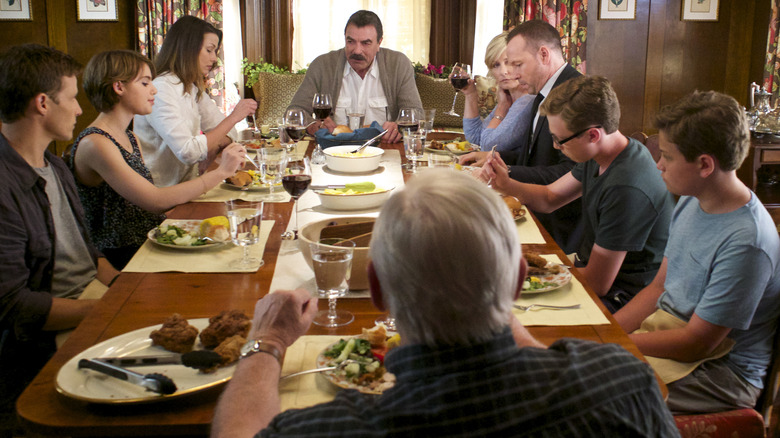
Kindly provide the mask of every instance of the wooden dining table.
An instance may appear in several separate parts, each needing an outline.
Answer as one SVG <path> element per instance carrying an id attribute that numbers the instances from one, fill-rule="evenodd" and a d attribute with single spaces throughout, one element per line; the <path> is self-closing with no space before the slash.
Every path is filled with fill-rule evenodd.
<path id="1" fill-rule="evenodd" d="M 58 393 L 55 384 L 60 368 L 72 358 L 93 345 L 131 331 L 159 324 L 173 313 L 178 313 L 189 319 L 211 317 L 223 310 L 239 309 L 252 316 L 256 300 L 268 294 L 282 243 L 280 236 L 286 229 L 292 210 L 292 203 L 265 203 L 264 219 L 275 221 L 263 253 L 264 266 L 254 273 L 122 273 L 102 298 L 26 389 L 17 401 L 17 411 L 26 432 L 31 436 L 207 436 L 218 397 L 225 385 L 220 385 L 192 395 L 152 404 L 97 404 L 75 400 Z M 528 329 L 537 339 L 548 345 L 561 338 L 568 337 L 603 343 L 617 343 L 639 358 L 644 357 L 599 301 L 576 267 L 571 272 L 583 285 L 610 322 L 604 325 L 555 326 L 533 326 Z M 312 324 L 308 335 L 354 335 L 360 333 L 361 328 L 374 326 L 374 320 L 383 315 L 367 298 L 339 300 L 339 308 L 348 310 L 356 316 L 350 325 L 330 329 Z M 191 202 L 174 208 L 167 217 L 177 219 L 200 219 L 224 214 L 224 205 L 220 203 Z M 546 244 L 524 245 L 525 251 L 566 256 L 542 228 Z M 399 144 L 381 144 L 382 148 L 400 150 L 403 158 L 403 146 Z"/>

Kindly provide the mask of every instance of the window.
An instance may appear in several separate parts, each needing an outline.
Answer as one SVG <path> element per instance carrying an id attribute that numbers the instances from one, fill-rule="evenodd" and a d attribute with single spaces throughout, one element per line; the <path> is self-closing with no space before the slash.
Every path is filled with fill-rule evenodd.
<path id="1" fill-rule="evenodd" d="M 472 63 L 472 75 L 477 75 L 486 76 L 488 72 L 484 59 L 487 46 L 491 39 L 503 31 L 503 18 L 504 0 L 477 0 L 477 13 L 475 23 L 474 50 L 474 55 Z"/>
<path id="2" fill-rule="evenodd" d="M 381 46 L 402 52 L 413 62 L 427 63 L 429 55 L 430 17 L 430 0 L 293 0 L 293 69 L 304 68 L 321 54 L 344 47 L 344 29 L 347 21 L 354 12 L 363 9 L 374 11 L 382 21 L 384 37 Z"/>

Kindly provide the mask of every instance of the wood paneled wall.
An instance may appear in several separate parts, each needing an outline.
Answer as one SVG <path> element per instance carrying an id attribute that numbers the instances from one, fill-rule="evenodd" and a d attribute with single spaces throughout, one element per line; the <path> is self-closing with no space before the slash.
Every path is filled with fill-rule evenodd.
<path id="1" fill-rule="evenodd" d="M 621 131 L 627 134 L 637 131 L 654 132 L 652 120 L 659 109 L 695 90 L 715 90 L 731 95 L 743 105 L 747 105 L 749 82 L 760 82 L 762 74 L 771 0 L 720 0 L 718 22 L 681 21 L 681 0 L 638 0 L 636 20 L 598 20 L 598 2 L 592 2 L 588 11 L 587 74 L 604 75 L 611 80 L 621 102 Z"/>
<path id="2" fill-rule="evenodd" d="M 85 21 L 78 21 L 77 1 L 49 0 L 31 0 L 32 21 L 0 21 L 0 50 L 15 45 L 27 43 L 36 43 L 50 46 L 68 53 L 85 66 L 94 54 L 107 50 L 126 49 L 135 50 L 135 17 L 134 2 L 127 0 L 117 0 L 118 21 L 107 22 Z M 83 113 L 78 119 L 74 133 L 74 137 L 97 117 L 97 112 L 88 101 L 81 87 L 79 77 L 79 100 Z M 69 146 L 71 142 L 57 142 L 52 147 L 53 152 L 60 154 Z"/>

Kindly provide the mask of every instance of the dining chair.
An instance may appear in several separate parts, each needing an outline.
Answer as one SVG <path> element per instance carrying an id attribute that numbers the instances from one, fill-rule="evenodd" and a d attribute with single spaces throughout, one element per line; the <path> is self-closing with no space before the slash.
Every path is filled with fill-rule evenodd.
<path id="1" fill-rule="evenodd" d="M 780 349 L 780 336 L 776 335 L 772 359 L 766 381 L 764 390 L 756 405 L 755 409 L 742 409 L 706 414 L 679 415 L 674 417 L 678 429 L 683 438 L 707 436 L 711 438 L 748 438 L 757 437 L 780 438 Z"/>
<path id="2" fill-rule="evenodd" d="M 648 136 L 644 144 L 647 147 L 655 161 L 658 162 L 661 156 L 658 140 L 658 134 L 654 134 L 649 136 Z"/>
<path id="3" fill-rule="evenodd" d="M 643 144 L 647 144 L 646 143 L 648 137 L 644 132 L 640 131 L 635 131 L 637 132 L 632 133 L 629 137 L 634 139 L 638 141 Z"/>

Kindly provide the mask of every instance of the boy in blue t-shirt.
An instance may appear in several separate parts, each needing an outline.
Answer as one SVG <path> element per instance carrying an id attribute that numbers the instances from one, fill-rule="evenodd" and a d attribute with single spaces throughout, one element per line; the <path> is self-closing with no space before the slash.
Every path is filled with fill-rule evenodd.
<path id="1" fill-rule="evenodd" d="M 754 406 L 763 386 L 763 380 L 771 359 L 773 342 L 780 310 L 780 239 L 771 217 L 753 192 L 737 178 L 736 171 L 746 156 L 749 145 L 749 132 L 744 112 L 733 98 L 716 92 L 695 92 L 675 104 L 663 108 L 656 118 L 662 155 L 658 165 L 668 189 L 681 197 L 673 215 L 664 261 L 655 279 L 614 317 L 629 334 L 636 330 L 649 316 L 668 315 L 679 320 L 679 327 L 629 335 L 644 355 L 687 363 L 705 360 L 689 374 L 676 380 L 666 382 L 670 393 L 667 403 L 673 413 L 714 412 Z M 734 345 L 725 356 L 709 360 L 718 347 L 733 341 Z"/>

